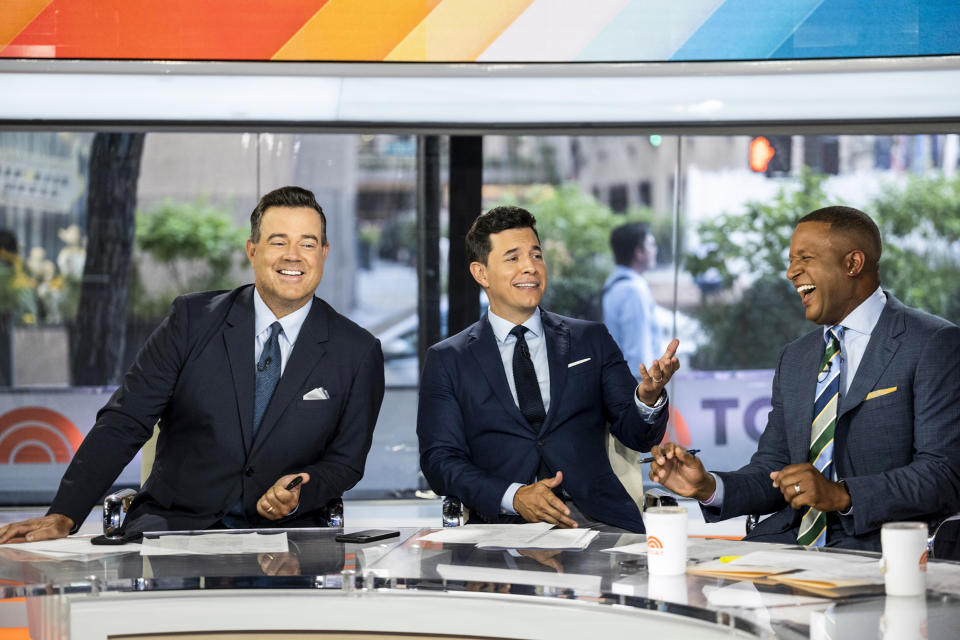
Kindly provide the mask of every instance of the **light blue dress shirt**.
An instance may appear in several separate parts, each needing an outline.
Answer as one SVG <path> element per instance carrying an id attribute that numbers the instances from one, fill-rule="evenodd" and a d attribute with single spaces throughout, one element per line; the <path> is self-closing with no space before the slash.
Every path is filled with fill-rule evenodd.
<path id="1" fill-rule="evenodd" d="M 528 330 L 525 337 L 537 377 L 545 412 L 549 412 L 550 402 L 550 384 L 549 365 L 546 341 L 544 335 L 540 309 L 538 308 L 523 324 Z M 496 315 L 492 310 L 488 310 L 488 318 L 497 343 L 510 391 L 515 404 L 519 406 L 513 372 L 513 354 L 517 338 L 509 333 L 515 324 Z M 508 487 L 501 501 L 501 513 L 516 515 L 513 505 L 515 493 L 524 484 L 515 482 Z M 660 413 L 665 403 L 659 400 L 656 407 L 650 407 L 641 402 L 635 392 L 634 399 L 639 411 L 646 421 L 653 422 Z"/>
<path id="2" fill-rule="evenodd" d="M 642 275 L 627 267 L 618 265 L 606 281 L 604 287 L 609 288 L 603 298 L 603 320 L 614 340 L 620 348 L 634 376 L 639 376 L 639 363 L 649 366 L 661 354 L 660 329 L 655 316 L 656 304 L 646 280 Z"/>
<path id="3" fill-rule="evenodd" d="M 845 328 L 841 342 L 840 378 L 841 396 L 847 393 L 859 367 L 874 329 L 886 304 L 886 296 L 879 286 L 870 296 L 842 320 L 839 324 Z M 716 474 L 711 472 L 716 482 L 716 490 L 713 496 L 701 504 L 718 508 L 723 505 L 724 489 L 722 479 Z M 824 325 L 823 330 L 825 336 L 830 327 Z M 835 467 L 833 467 L 832 478 L 837 479 Z"/>
<path id="4" fill-rule="evenodd" d="M 258 362 L 265 344 L 271 333 L 270 327 L 274 322 L 279 321 L 283 329 L 278 338 L 281 355 L 281 377 L 287 363 L 291 352 L 304 322 L 308 315 L 313 303 L 313 297 L 299 309 L 279 319 L 275 315 L 264 302 L 255 287 L 254 292 L 255 328 L 255 348 L 253 366 Z"/>

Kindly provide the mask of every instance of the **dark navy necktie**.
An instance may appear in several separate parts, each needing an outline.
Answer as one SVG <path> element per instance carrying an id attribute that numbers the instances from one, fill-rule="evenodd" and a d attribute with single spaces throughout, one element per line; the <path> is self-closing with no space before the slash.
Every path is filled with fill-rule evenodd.
<path id="1" fill-rule="evenodd" d="M 509 332 L 516 337 L 516 341 L 513 356 L 513 373 L 519 408 L 534 431 L 538 432 L 545 419 L 545 410 L 536 373 L 524 335 L 528 328 L 522 325 L 517 325 Z"/>
<path id="2" fill-rule="evenodd" d="M 271 333 L 264 346 L 259 360 L 256 367 L 256 384 L 253 427 L 255 432 L 259 427 L 281 375 L 281 355 L 278 338 L 283 329 L 279 322 L 274 322 L 271 326 Z"/>

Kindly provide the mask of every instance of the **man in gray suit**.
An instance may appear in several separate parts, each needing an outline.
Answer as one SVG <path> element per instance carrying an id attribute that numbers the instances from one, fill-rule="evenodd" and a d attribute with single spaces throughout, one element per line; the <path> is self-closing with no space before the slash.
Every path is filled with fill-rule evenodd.
<path id="1" fill-rule="evenodd" d="M 905 520 L 934 521 L 960 510 L 960 328 L 944 320 L 908 307 L 880 288 L 878 264 L 882 248 L 878 227 L 865 213 L 849 207 L 826 207 L 802 217 L 793 234 L 787 277 L 795 286 L 809 320 L 825 326 L 785 346 L 777 365 L 767 426 L 749 463 L 737 471 L 707 473 L 700 461 L 673 442 L 654 448 L 650 478 L 678 494 L 699 499 L 706 521 L 712 522 L 743 514 L 771 514 L 746 537 L 754 540 L 879 550 L 882 523 Z"/>

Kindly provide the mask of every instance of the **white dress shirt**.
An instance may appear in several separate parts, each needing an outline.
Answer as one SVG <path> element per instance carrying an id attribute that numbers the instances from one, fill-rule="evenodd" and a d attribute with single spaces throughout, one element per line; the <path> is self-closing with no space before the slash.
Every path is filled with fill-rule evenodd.
<path id="1" fill-rule="evenodd" d="M 312 306 L 313 297 L 299 309 L 279 319 L 275 315 L 265 303 L 255 287 L 254 292 L 255 328 L 255 348 L 253 364 L 254 368 L 259 360 L 266 342 L 271 334 L 270 328 L 273 323 L 279 321 L 283 330 L 278 337 L 278 341 L 281 353 L 281 377 L 302 326 Z"/>

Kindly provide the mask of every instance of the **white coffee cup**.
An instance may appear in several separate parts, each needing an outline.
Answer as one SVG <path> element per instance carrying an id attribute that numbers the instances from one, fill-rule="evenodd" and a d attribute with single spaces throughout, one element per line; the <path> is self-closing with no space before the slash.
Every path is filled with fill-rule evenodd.
<path id="1" fill-rule="evenodd" d="M 688 588 L 686 575 L 660 575 L 651 573 L 648 577 L 648 590 L 647 597 L 650 599 L 687 605 L 688 603 Z"/>
<path id="2" fill-rule="evenodd" d="M 885 598 L 884 612 L 880 619 L 879 627 L 880 637 L 884 640 L 922 640 L 928 638 L 927 625 L 927 613 L 925 596 L 894 596 Z"/>
<path id="3" fill-rule="evenodd" d="M 676 575 L 685 573 L 687 556 L 687 510 L 682 507 L 653 507 L 644 511 L 643 515 L 647 536 L 647 560 L 648 570 L 651 575 Z"/>
<path id="4" fill-rule="evenodd" d="M 881 531 L 882 558 L 880 562 L 880 569 L 885 577 L 885 593 L 891 596 L 917 596 L 925 594 L 925 577 L 927 561 L 927 548 L 928 526 L 922 522 L 891 522 L 883 525 Z"/>

